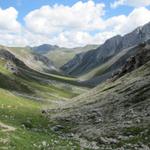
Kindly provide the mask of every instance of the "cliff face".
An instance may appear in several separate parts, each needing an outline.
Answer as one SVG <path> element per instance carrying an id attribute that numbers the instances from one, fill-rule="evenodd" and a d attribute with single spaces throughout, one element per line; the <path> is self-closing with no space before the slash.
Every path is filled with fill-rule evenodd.
<path id="1" fill-rule="evenodd" d="M 106 41 L 105 43 L 95 50 L 93 50 L 83 53 L 81 53 L 75 56 L 74 59 L 73 59 L 63 66 L 62 65 L 61 69 L 68 74 L 75 76 L 78 76 L 84 74 L 89 71 L 98 66 L 104 63 L 114 56 L 115 55 L 122 51 L 122 50 L 130 47 L 135 46 L 141 43 L 141 42 L 148 41 L 146 40 L 150 39 L 150 22 L 142 27 L 140 27 L 136 29 L 132 32 L 122 37 L 123 36 L 116 36 Z"/>
<path id="2" fill-rule="evenodd" d="M 129 57 L 125 63 L 116 73 L 112 74 L 112 80 L 115 80 L 119 78 L 124 75 L 124 74 L 129 73 L 134 70 L 138 68 L 149 61 L 150 59 L 150 45 L 148 44 L 141 44 L 140 46 L 139 44 L 138 50 L 136 54 L 136 55 Z"/>

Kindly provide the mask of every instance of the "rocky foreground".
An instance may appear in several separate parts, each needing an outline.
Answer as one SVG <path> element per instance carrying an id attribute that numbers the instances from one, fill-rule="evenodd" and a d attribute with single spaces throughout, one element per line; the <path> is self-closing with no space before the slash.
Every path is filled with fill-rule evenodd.
<path id="1" fill-rule="evenodd" d="M 75 98 L 67 105 L 63 108 L 53 110 L 49 110 L 49 119 L 55 121 L 55 131 L 64 136 L 72 135 L 70 137 L 80 140 L 81 146 L 91 149 L 108 150 L 114 149 L 115 150 L 150 150 L 150 45 L 142 45 L 142 46 L 137 55 L 131 57 L 115 76 L 104 83 L 98 86 L 92 90 L 86 93 Z"/>

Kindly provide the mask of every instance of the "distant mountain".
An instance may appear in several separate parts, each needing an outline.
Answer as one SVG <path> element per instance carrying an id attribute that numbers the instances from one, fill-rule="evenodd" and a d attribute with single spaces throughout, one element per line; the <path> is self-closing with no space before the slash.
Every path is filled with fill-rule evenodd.
<path id="1" fill-rule="evenodd" d="M 52 61 L 47 58 L 47 57 L 43 55 L 32 51 L 33 50 L 29 47 L 8 47 L 7 49 L 18 58 L 23 61 L 26 65 L 33 69 L 38 70 L 36 71 L 46 72 L 50 72 L 57 71 L 57 70 Z"/>
<path id="2" fill-rule="evenodd" d="M 109 39 L 103 44 L 96 49 L 95 50 L 91 50 L 87 52 L 83 52 L 79 54 L 78 54 L 70 61 L 61 67 L 62 70 L 67 74 L 74 76 L 80 76 L 85 74 L 97 67 L 101 65 L 109 60 L 114 56 L 125 49 L 136 46 L 142 42 L 147 41 L 149 38 L 150 40 L 150 22 L 142 27 L 139 27 L 132 32 L 123 36 L 118 35 Z"/>
<path id="3" fill-rule="evenodd" d="M 37 46 L 33 47 L 29 47 L 35 52 L 41 54 L 45 54 L 49 52 L 49 51 L 53 51 L 54 50 L 59 49 L 59 47 L 55 45 L 45 44 Z"/>
<path id="4" fill-rule="evenodd" d="M 74 56 L 79 53 L 88 51 L 92 49 L 97 49 L 95 48 L 99 47 L 99 45 L 87 45 L 83 47 L 69 48 L 59 47 L 58 49 L 52 50 L 45 54 L 45 56 L 49 58 L 52 62 L 53 60 L 54 65 L 58 68 L 59 68 L 72 59 L 73 59 Z"/>
<path id="5" fill-rule="evenodd" d="M 42 45 L 37 46 L 33 47 L 29 47 L 31 46 L 27 47 L 32 50 L 33 53 L 42 55 L 48 58 L 49 58 L 50 61 L 53 62 L 54 66 L 56 66 L 56 68 L 59 68 L 72 59 L 73 59 L 74 56 L 79 53 L 88 51 L 92 49 L 95 49 L 99 47 L 99 45 L 87 45 L 83 47 L 70 48 L 62 47 L 57 46 L 57 45 L 44 44 Z"/>

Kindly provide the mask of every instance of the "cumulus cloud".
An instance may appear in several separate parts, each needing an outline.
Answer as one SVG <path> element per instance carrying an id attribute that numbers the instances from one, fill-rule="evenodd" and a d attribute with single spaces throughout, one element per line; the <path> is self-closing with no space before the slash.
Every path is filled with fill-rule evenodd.
<path id="1" fill-rule="evenodd" d="M 52 6 L 44 6 L 31 12 L 25 17 L 25 21 L 28 28 L 29 29 L 34 32 L 37 33 L 57 33 L 70 30 L 80 30 L 87 31 L 92 30 L 99 29 L 103 28 L 103 22 L 101 17 L 104 15 L 104 7 L 105 5 L 101 3 L 97 3 L 97 4 L 90 0 L 90 1 L 84 3 L 81 1 L 78 2 L 72 6 L 71 7 L 62 5 L 55 5 L 51 7 Z"/>
<path id="2" fill-rule="evenodd" d="M 3 32 L 1 31 L 5 32 L 3 31 L 15 32 L 19 31 L 21 29 L 21 25 L 20 24 L 17 20 L 18 13 L 16 9 L 12 7 L 9 8 L 4 10 L 0 8 L 0 31 Z"/>
<path id="3" fill-rule="evenodd" d="M 147 9 L 143 7 L 139 8 L 137 8 L 132 11 L 126 18 L 125 22 L 121 25 L 120 30 L 121 33 L 126 33 L 130 32 L 136 28 L 136 27 L 141 26 L 149 22 L 150 22 L 150 10 Z"/>
<path id="4" fill-rule="evenodd" d="M 112 8 L 115 8 L 122 5 L 126 5 L 134 7 L 140 7 L 149 6 L 150 4 L 150 0 L 115 0 L 111 5 Z"/>
<path id="5" fill-rule="evenodd" d="M 97 33 L 94 35 L 89 34 L 91 33 L 79 31 L 77 33 L 76 31 L 70 32 L 66 31 L 61 33 L 57 36 L 55 38 L 51 39 L 51 43 L 59 43 L 60 46 L 65 47 L 72 47 L 77 46 L 75 47 L 82 46 L 89 44 L 102 44 L 107 39 L 113 36 L 115 36 L 115 33 L 110 31 L 110 32 L 105 31 L 103 32 Z"/>
<path id="6" fill-rule="evenodd" d="M 20 46 L 23 45 L 37 45 L 45 43 L 54 44 L 61 46 L 69 47 L 82 46 L 88 44 L 101 44 L 107 39 L 118 34 L 123 35 L 131 31 L 137 27 L 145 24 L 150 21 L 150 9 L 142 7 L 135 8 L 127 15 L 121 15 L 115 16 L 105 19 L 105 8 L 104 4 L 100 3 L 95 3 L 91 0 L 87 2 L 78 2 L 72 6 L 57 5 L 51 6 L 43 6 L 40 8 L 32 11 L 28 13 L 25 17 L 25 26 L 21 25 L 17 20 L 18 12 L 12 7 L 4 10 L 0 9 L 0 44 Z"/>
<path id="7" fill-rule="evenodd" d="M 108 19 L 105 23 L 108 28 L 111 27 L 113 28 L 111 30 L 117 34 L 125 34 L 132 31 L 133 30 L 139 26 L 141 26 L 149 22 L 150 22 L 150 10 L 147 9 L 143 7 L 139 7 L 141 8 L 135 8 L 128 16 L 124 15 L 116 16 Z"/>
<path id="8" fill-rule="evenodd" d="M 57 37 L 53 39 L 54 44 L 55 43 L 59 43 L 62 47 L 64 45 L 69 47 L 74 46 L 79 46 L 89 44 L 101 44 L 107 39 L 118 34 L 122 35 L 126 34 L 130 32 L 136 28 L 150 22 L 150 10 L 147 9 L 143 7 L 139 8 L 135 8 L 129 15 L 122 15 L 116 16 L 109 18 L 106 20 L 103 19 L 103 23 L 105 27 L 102 31 L 98 32 L 97 31 L 94 35 L 89 32 L 76 31 L 70 32 L 69 31 L 60 33 Z"/>

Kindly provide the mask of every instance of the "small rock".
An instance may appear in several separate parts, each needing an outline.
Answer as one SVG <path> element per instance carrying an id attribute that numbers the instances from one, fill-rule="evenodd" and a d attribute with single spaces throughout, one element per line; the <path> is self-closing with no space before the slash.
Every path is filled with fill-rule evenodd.
<path id="1" fill-rule="evenodd" d="M 45 148 L 47 144 L 46 145 L 46 141 L 42 141 L 42 144 Z"/>
<path id="2" fill-rule="evenodd" d="M 63 127 L 65 126 L 57 125 L 51 128 L 51 129 L 56 132 L 61 130 L 65 128 Z"/>

